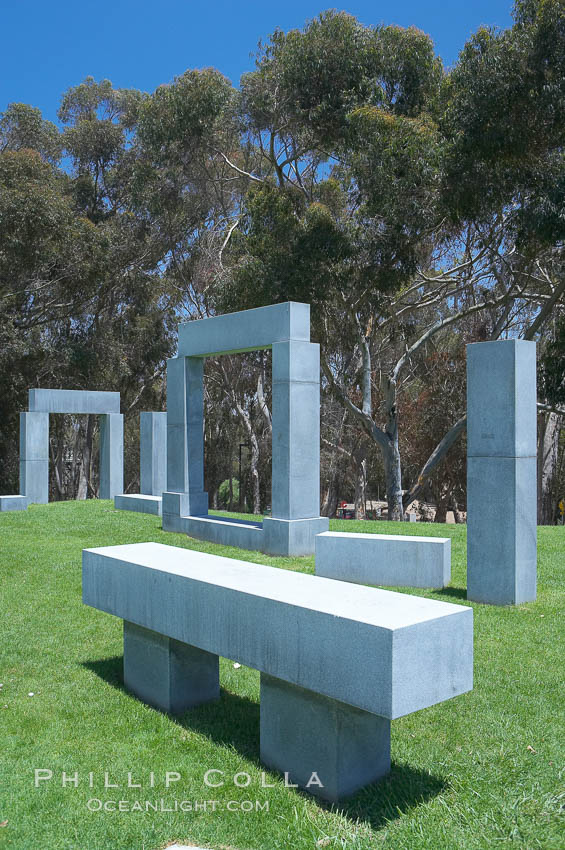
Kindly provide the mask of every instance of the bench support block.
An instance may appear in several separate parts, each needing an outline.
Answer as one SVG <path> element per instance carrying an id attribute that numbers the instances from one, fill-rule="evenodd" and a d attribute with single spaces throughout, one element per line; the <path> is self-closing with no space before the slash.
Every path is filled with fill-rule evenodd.
<path id="1" fill-rule="evenodd" d="M 288 774 L 288 780 L 317 797 L 334 802 L 351 795 L 361 788 L 385 776 L 390 770 L 390 720 L 261 673 L 260 710 L 260 759 L 268 768 Z"/>
<path id="2" fill-rule="evenodd" d="M 124 620 L 124 686 L 146 703 L 164 712 L 176 714 L 205 702 L 218 699 L 220 695 L 219 674 L 219 659 L 217 655 L 178 641 Z"/>

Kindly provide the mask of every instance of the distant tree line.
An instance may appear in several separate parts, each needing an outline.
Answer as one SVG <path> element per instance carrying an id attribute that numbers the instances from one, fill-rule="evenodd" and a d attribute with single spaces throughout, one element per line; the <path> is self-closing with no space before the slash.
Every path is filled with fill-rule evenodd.
<path id="1" fill-rule="evenodd" d="M 244 74 L 237 89 L 217 69 L 190 70 L 150 94 L 88 79 L 63 94 L 56 127 L 30 105 L 12 103 L 0 117 L 0 491 L 18 492 L 18 415 L 32 386 L 119 390 L 126 419 L 126 489 L 139 488 L 137 412 L 166 408 L 166 359 L 174 355 L 178 322 L 289 300 L 310 302 L 314 338 L 322 353 L 322 512 L 333 516 L 340 500 L 351 501 L 362 518 L 367 499 L 385 498 L 389 517 L 399 519 L 415 500 L 434 502 L 438 521 L 465 510 L 465 343 L 515 336 L 537 341 L 539 358 L 539 522 L 555 523 L 565 488 L 564 410 L 565 406 L 565 0 L 518 0 L 512 28 L 501 31 L 482 28 L 468 41 L 451 71 L 445 69 L 428 36 L 415 28 L 366 27 L 344 12 L 326 11 L 299 30 L 276 31 L 258 47 L 254 71 Z M 262 512 L 270 505 L 271 402 L 270 355 L 262 352 L 206 361 L 206 481 L 212 505 Z M 57 417 L 51 427 L 52 498 L 97 496 L 97 418 Z"/>

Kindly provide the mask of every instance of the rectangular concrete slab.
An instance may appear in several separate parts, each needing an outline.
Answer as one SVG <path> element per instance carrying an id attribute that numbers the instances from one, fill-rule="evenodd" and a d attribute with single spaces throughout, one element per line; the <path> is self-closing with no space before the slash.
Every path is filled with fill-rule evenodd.
<path id="1" fill-rule="evenodd" d="M 142 494 L 121 494 L 114 497 L 114 506 L 116 510 L 124 510 L 143 513 L 160 516 L 162 512 L 162 498 L 158 496 L 154 496 Z"/>
<path id="2" fill-rule="evenodd" d="M 184 323 L 179 326 L 178 356 L 204 357 L 270 348 L 273 343 L 284 340 L 293 339 L 310 341 L 310 305 L 298 302 L 288 302 Z"/>
<path id="3" fill-rule="evenodd" d="M 514 339 L 468 344 L 467 349 L 467 434 L 468 456 L 493 456 L 518 457 L 535 456 L 537 451 L 536 434 L 536 342 Z"/>
<path id="4" fill-rule="evenodd" d="M 83 601 L 87 604 L 171 638 L 221 656 L 228 657 L 280 679 L 390 719 L 398 717 L 468 691 L 472 687 L 473 619 L 472 608 L 317 577 L 152 543 L 83 550 Z"/>
<path id="5" fill-rule="evenodd" d="M 449 583 L 451 572 L 451 540 L 447 538 L 437 538 L 402 535 L 390 535 L 338 532 L 328 532 L 315 536 L 315 570 L 317 575 L 340 580 L 369 585 L 406 586 L 425 588 L 443 588 Z"/>
<path id="6" fill-rule="evenodd" d="M 502 605 L 513 605 L 536 600 L 537 548 L 536 458 L 470 457 L 468 461 L 467 480 L 467 597 L 473 601 Z"/>
<path id="7" fill-rule="evenodd" d="M 29 501 L 28 497 L 19 495 L 5 495 L 0 497 L 0 512 L 17 511 L 26 510 L 29 505 Z"/>
<path id="8" fill-rule="evenodd" d="M 100 414 L 120 413 L 120 392 L 72 390 L 38 389 L 29 389 L 29 410 L 53 413 Z"/>

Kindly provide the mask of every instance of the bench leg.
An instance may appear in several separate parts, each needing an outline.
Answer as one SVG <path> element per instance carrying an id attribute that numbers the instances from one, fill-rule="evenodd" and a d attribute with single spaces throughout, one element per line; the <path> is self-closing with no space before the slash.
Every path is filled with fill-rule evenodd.
<path id="1" fill-rule="evenodd" d="M 261 673 L 260 708 L 260 759 L 267 767 L 288 774 L 288 780 L 314 795 L 333 802 L 352 794 L 364 786 L 385 776 L 390 771 L 390 720 Z"/>
<path id="2" fill-rule="evenodd" d="M 190 645 L 185 644 L 124 620 L 124 686 L 146 703 L 167 713 L 179 713 L 205 702 L 218 699 L 220 695 L 218 656 Z"/>

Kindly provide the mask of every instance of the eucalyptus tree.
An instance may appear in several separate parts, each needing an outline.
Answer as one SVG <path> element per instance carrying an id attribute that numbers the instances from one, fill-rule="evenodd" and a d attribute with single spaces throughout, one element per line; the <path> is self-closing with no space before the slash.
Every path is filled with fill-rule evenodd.
<path id="1" fill-rule="evenodd" d="M 0 153 L 8 150 L 17 151 L 26 149 L 37 151 L 44 160 L 54 165 L 59 163 L 62 152 L 62 141 L 60 132 L 56 125 L 44 119 L 39 109 L 23 103 L 10 103 L 4 113 L 0 113 Z"/>
<path id="2" fill-rule="evenodd" d="M 484 230 L 497 226 L 504 231 L 504 268 L 497 268 L 512 285 L 513 300 L 507 303 L 511 334 L 538 341 L 541 357 L 539 457 L 554 459 L 539 470 L 538 522 L 546 522 L 556 511 L 548 495 L 556 463 L 561 413 L 551 395 L 552 379 L 546 381 L 548 356 L 557 337 L 565 308 L 565 227 L 563 213 L 565 202 L 565 5 L 562 0 L 519 0 L 514 7 L 515 26 L 499 33 L 482 27 L 469 41 L 444 88 L 441 123 L 448 140 L 444 182 L 448 211 L 453 220 L 469 223 Z"/>
<path id="3" fill-rule="evenodd" d="M 383 297 L 406 284 L 422 259 L 430 254 L 435 226 L 439 225 L 435 200 L 438 188 L 438 134 L 429 111 L 443 72 L 428 37 L 414 29 L 364 27 L 348 14 L 328 12 L 308 24 L 303 31 L 275 32 L 260 50 L 255 71 L 242 77 L 240 113 L 249 156 L 246 168 L 226 156 L 223 160 L 249 180 L 241 217 L 229 247 L 230 272 L 219 298 L 225 307 L 248 306 L 288 299 L 309 301 L 314 307 L 315 331 L 323 346 L 323 367 L 328 385 L 381 449 L 387 473 L 387 491 L 391 516 L 398 518 L 402 512 L 400 461 L 396 404 L 389 404 L 383 427 L 376 424 L 372 390 L 374 376 L 367 339 L 368 328 L 376 326 L 383 309 Z M 362 408 L 351 400 L 361 386 Z M 363 459 L 356 454 L 356 468 L 364 470 Z"/>
<path id="4" fill-rule="evenodd" d="M 548 118 L 541 148 L 533 134 L 521 161 L 513 148 L 505 160 L 498 141 L 509 121 L 513 79 L 521 97 L 517 106 L 531 125 L 542 119 L 551 102 L 541 93 L 534 110 L 528 99 L 532 83 L 561 92 L 553 77 L 562 62 L 549 34 L 559 43 L 559 3 L 549 2 L 540 16 L 529 19 L 521 11 L 513 30 L 489 37 L 483 52 L 483 33 L 471 40 L 454 72 L 446 76 L 428 38 L 418 31 L 389 28 L 368 29 L 344 13 L 324 13 L 301 31 L 275 32 L 259 52 L 256 70 L 242 78 L 240 111 L 247 155 L 246 164 L 220 151 L 223 161 L 248 181 L 240 219 L 229 243 L 229 273 L 218 295 L 224 307 L 248 306 L 291 298 L 311 301 L 323 350 L 322 364 L 327 385 L 373 442 L 381 449 L 385 466 L 390 517 L 399 518 L 465 428 L 463 415 L 443 435 L 403 497 L 399 440 L 399 395 L 413 379 L 415 364 L 439 338 L 474 316 L 477 339 L 520 333 L 530 339 L 545 325 L 562 293 L 561 283 L 551 280 L 557 259 L 543 239 L 539 218 L 545 207 L 533 190 L 519 207 L 509 190 L 536 176 L 538 188 L 548 162 L 560 158 L 554 147 L 561 126 Z M 506 106 L 494 92 L 493 74 L 500 73 Z M 518 81 L 524 60 L 530 72 L 524 83 Z M 528 126 L 510 135 L 516 147 Z M 556 227 L 559 219 L 550 215 L 545 228 Z"/>

